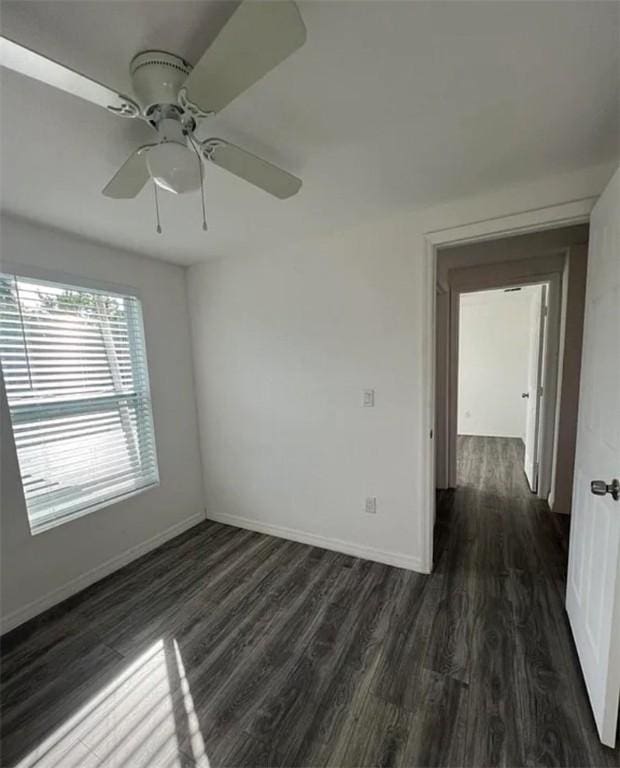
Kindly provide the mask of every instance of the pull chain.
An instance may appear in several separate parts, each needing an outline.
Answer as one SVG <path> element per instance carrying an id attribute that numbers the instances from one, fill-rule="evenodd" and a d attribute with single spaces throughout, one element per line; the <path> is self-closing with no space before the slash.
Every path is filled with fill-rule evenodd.
<path id="1" fill-rule="evenodd" d="M 155 203 L 156 219 L 156 231 L 158 234 L 162 234 L 162 230 L 160 222 L 160 217 L 158 199 L 157 184 L 153 181 L 154 199 Z"/>
<path id="2" fill-rule="evenodd" d="M 203 232 L 208 230 L 206 215 L 205 190 L 204 187 L 204 175 L 202 159 L 201 155 L 192 137 L 189 137 L 190 142 L 196 154 L 198 160 L 200 173 L 200 178 L 201 198 L 203 221 L 202 226 Z"/>

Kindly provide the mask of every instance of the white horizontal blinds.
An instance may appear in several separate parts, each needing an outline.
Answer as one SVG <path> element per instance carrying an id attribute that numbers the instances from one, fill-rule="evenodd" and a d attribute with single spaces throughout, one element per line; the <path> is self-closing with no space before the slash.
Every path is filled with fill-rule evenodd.
<path id="1" fill-rule="evenodd" d="M 0 274 L 0 356 L 31 528 L 40 529 L 159 482 L 140 303 L 137 298 Z"/>

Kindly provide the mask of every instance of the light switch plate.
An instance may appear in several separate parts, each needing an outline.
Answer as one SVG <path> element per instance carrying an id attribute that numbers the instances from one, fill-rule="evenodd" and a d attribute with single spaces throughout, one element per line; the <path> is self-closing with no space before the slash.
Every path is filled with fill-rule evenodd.
<path id="1" fill-rule="evenodd" d="M 369 514 L 376 514 L 377 508 L 377 501 L 376 497 L 367 497 L 365 505 L 365 512 Z"/>
<path id="2" fill-rule="evenodd" d="M 365 389 L 363 392 L 363 407 L 374 407 L 375 403 L 375 389 Z"/>

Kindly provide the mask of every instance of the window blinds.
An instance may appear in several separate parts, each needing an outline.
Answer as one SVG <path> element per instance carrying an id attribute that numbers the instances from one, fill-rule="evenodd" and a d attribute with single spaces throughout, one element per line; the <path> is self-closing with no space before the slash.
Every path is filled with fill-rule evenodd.
<path id="1" fill-rule="evenodd" d="M 0 276 L 0 357 L 31 529 L 34 533 L 90 511 L 159 482 L 140 301 L 136 297 L 102 292 L 4 274 Z"/>

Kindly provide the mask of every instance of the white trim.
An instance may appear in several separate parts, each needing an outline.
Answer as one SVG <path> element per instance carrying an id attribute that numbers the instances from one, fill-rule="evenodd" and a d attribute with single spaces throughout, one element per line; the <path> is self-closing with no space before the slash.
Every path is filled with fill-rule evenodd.
<path id="1" fill-rule="evenodd" d="M 149 484 L 114 497 L 100 501 L 91 505 L 82 508 L 68 514 L 57 517 L 51 516 L 41 522 L 33 524 L 29 518 L 30 531 L 32 536 L 37 536 L 53 529 L 114 505 L 125 501 L 144 492 L 160 487 L 159 479 Z"/>
<path id="2" fill-rule="evenodd" d="M 426 422 L 423 426 L 421 451 L 423 463 L 422 472 L 422 504 L 421 537 L 423 549 L 422 561 L 424 573 L 431 573 L 433 565 L 433 542 L 435 519 L 435 490 L 436 486 L 435 445 L 435 429 L 436 425 L 435 412 L 436 338 L 435 328 L 436 304 L 437 260 L 435 256 L 435 248 L 427 238 L 425 245 L 426 251 L 424 280 L 426 297 L 423 316 L 427 331 L 423 335 L 423 376 L 426 380 L 422 382 L 423 404 L 423 418 Z M 432 258 L 428 258 L 429 252 Z"/>
<path id="3" fill-rule="evenodd" d="M 219 513 L 207 513 L 207 519 L 216 522 L 314 546 L 333 551 L 421 573 L 428 573 L 421 558 L 411 556 L 400 553 L 390 552 L 337 539 L 327 538 L 296 529 L 265 523 L 239 516 Z"/>
<path id="4" fill-rule="evenodd" d="M 423 351 L 422 375 L 424 396 L 428 398 L 428 407 L 424 408 L 424 436 L 429 435 L 435 424 L 435 393 L 434 389 L 435 363 L 435 325 L 436 259 L 438 247 L 494 239 L 517 234 L 525 234 L 587 222 L 598 195 L 558 204 L 473 222 L 443 229 L 427 230 L 424 234 L 426 283 L 424 314 L 425 325 L 423 337 L 430 340 Z M 423 515 L 423 554 L 424 572 L 430 572 L 433 560 L 433 531 L 435 512 L 435 440 L 429 440 L 424 450 Z"/>
<path id="5" fill-rule="evenodd" d="M 1 620 L 0 634 L 4 634 L 25 622 L 91 585 L 158 547 L 169 540 L 181 534 L 186 530 L 203 521 L 205 517 L 203 513 L 197 513 L 170 527 L 141 543 L 130 548 L 52 591 L 5 616 Z"/>
<path id="6" fill-rule="evenodd" d="M 515 213 L 437 230 L 429 230 L 424 233 L 425 239 L 434 246 L 442 246 L 481 241 L 514 235 L 541 231 L 588 222 L 593 207 L 599 196 L 592 196 L 573 201 Z"/>
<path id="7" fill-rule="evenodd" d="M 8 259 L 3 259 L 0 266 L 0 272 L 12 274 L 22 278 L 54 284 L 59 283 L 63 284 L 70 288 L 90 290 L 97 292 L 110 293 L 124 297 L 132 297 L 142 301 L 141 292 L 135 285 L 113 282 L 88 276 L 80 273 L 42 267 L 26 262 L 13 262 Z"/>

